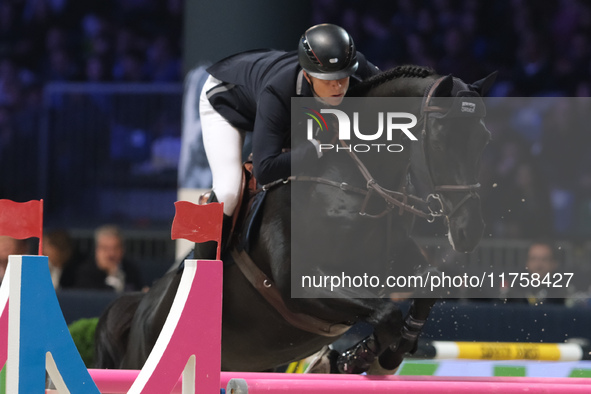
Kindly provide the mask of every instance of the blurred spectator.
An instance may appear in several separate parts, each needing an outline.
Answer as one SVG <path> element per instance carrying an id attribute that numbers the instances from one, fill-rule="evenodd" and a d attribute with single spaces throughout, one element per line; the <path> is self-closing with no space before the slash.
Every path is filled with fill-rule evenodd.
<path id="1" fill-rule="evenodd" d="M 118 227 L 111 225 L 104 225 L 95 230 L 95 251 L 94 258 L 81 265 L 77 273 L 75 287 L 87 289 L 109 289 L 117 292 L 130 291 L 138 291 L 142 289 L 143 285 L 141 274 L 135 263 L 125 258 L 124 241 L 122 234 Z"/>
<path id="2" fill-rule="evenodd" d="M 566 301 L 566 297 L 574 292 L 572 285 L 573 281 L 569 281 L 569 287 L 566 287 L 568 277 L 563 276 L 561 281 L 557 283 L 558 277 L 553 274 L 561 274 L 562 265 L 555 246 L 552 242 L 544 240 L 532 242 L 528 250 L 524 273 L 529 274 L 525 277 L 530 281 L 538 279 L 535 285 L 524 286 L 525 281 L 519 276 L 513 282 L 513 277 L 509 277 L 508 282 L 513 284 L 507 292 L 509 302 L 526 302 L 532 305 L 555 304 L 564 305 Z M 551 285 L 559 283 L 563 286 L 559 288 Z"/>
<path id="3" fill-rule="evenodd" d="M 174 49 L 171 42 L 168 37 L 164 35 L 160 35 L 155 40 L 148 50 L 147 67 L 147 73 L 152 81 L 159 82 L 170 82 L 180 80 L 181 74 L 181 63 L 179 57 L 174 53 Z"/>
<path id="4" fill-rule="evenodd" d="M 130 80 L 181 81 L 180 50 L 182 43 L 183 0 L 156 1 L 146 0 L 118 2 L 102 1 L 77 2 L 64 0 L 26 0 L 0 3 L 0 61 L 9 60 L 18 66 L 17 74 L 27 71 L 46 81 L 70 81 L 82 79 L 85 74 L 94 78 L 88 80 L 97 81 L 96 72 L 84 73 L 87 63 L 90 68 L 97 66 L 96 59 L 86 61 L 96 55 L 107 69 L 106 74 L 100 73 L 100 80 Z M 111 64 L 117 59 L 120 66 L 112 68 Z M 138 68 L 143 71 L 138 75 Z"/>
<path id="5" fill-rule="evenodd" d="M 547 186 L 540 172 L 533 159 L 528 153 L 522 140 L 513 136 L 497 140 L 497 150 L 494 160 L 487 162 L 491 167 L 492 174 L 487 174 L 487 185 L 484 191 L 482 204 L 486 223 L 490 233 L 507 238 L 522 238 L 551 236 L 553 232 L 553 222 L 552 207 Z M 490 183 L 494 184 L 492 188 L 488 187 Z"/>
<path id="6" fill-rule="evenodd" d="M 114 80 L 122 82 L 145 82 L 147 79 L 147 74 L 144 65 L 144 55 L 138 51 L 128 51 L 121 56 L 115 63 L 113 70 Z"/>
<path id="7" fill-rule="evenodd" d="M 78 67 L 66 49 L 56 49 L 49 54 L 49 60 L 45 76 L 46 80 L 54 82 L 62 82 L 75 81 L 79 79 L 80 75 Z"/>
<path id="8" fill-rule="evenodd" d="M 588 156 L 580 163 L 577 188 L 576 191 L 577 199 L 574 210 L 575 222 L 576 224 L 574 234 L 576 234 L 583 239 L 587 239 L 591 238 L 591 157 Z"/>
<path id="9" fill-rule="evenodd" d="M 15 62 L 8 58 L 0 59 L 0 105 L 4 105 L 8 106 L 17 107 L 20 103 L 22 85 L 20 82 L 20 78 L 17 66 Z"/>
<path id="10" fill-rule="evenodd" d="M 86 61 L 85 70 L 85 80 L 89 82 L 108 82 L 110 79 L 110 75 L 109 68 L 105 59 L 97 55 L 94 55 L 89 57 Z"/>
<path id="11" fill-rule="evenodd" d="M 83 258 L 77 250 L 72 239 L 67 231 L 59 229 L 50 231 L 44 234 L 43 241 L 43 252 L 48 257 L 49 269 L 55 290 L 74 287 L 76 279 L 77 268 L 82 264 Z"/>
<path id="12" fill-rule="evenodd" d="M 543 124 L 544 130 L 541 140 L 542 146 L 540 157 L 541 161 L 544 165 L 545 174 L 551 187 L 551 194 L 555 219 L 555 228 L 558 235 L 567 235 L 572 231 L 575 221 L 574 217 L 575 189 L 577 181 L 577 174 L 582 160 L 585 156 L 585 151 L 588 147 L 584 145 L 586 131 L 581 123 L 583 119 L 579 118 L 572 100 L 561 99 L 553 101 L 553 105 L 546 111 Z M 588 114 L 583 116 L 588 120 Z"/>
<path id="13" fill-rule="evenodd" d="M 546 39 L 542 38 L 540 34 L 534 31 L 529 31 L 521 38 L 521 42 L 518 51 L 518 60 L 514 71 L 513 82 L 515 90 L 513 95 L 527 97 L 547 94 L 555 87 L 552 72 L 552 67 L 549 50 L 545 43 Z"/>
<path id="14" fill-rule="evenodd" d="M 143 163 L 148 166 L 143 170 L 148 169 L 154 172 L 159 172 L 169 170 L 174 170 L 178 167 L 181 148 L 181 140 L 177 135 L 177 131 L 180 126 L 174 114 L 166 113 L 162 113 L 156 121 L 154 133 L 155 137 L 151 145 L 151 155 L 149 163 Z"/>
<path id="15" fill-rule="evenodd" d="M 444 55 L 440 60 L 438 64 L 438 72 L 442 74 L 453 74 L 466 81 L 475 81 L 481 78 L 485 73 L 480 67 L 469 47 L 470 42 L 467 40 L 472 38 L 456 28 L 451 28 L 446 32 L 444 40 Z"/>
<path id="16" fill-rule="evenodd" d="M 3 279 L 8 265 L 8 260 L 10 255 L 27 255 L 29 251 L 28 245 L 26 240 L 22 240 L 16 239 L 6 236 L 0 236 L 0 283 Z"/>

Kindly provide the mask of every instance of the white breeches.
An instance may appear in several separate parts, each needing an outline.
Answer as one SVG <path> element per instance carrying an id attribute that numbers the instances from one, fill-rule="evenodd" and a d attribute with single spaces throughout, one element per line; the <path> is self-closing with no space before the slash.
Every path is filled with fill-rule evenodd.
<path id="1" fill-rule="evenodd" d="M 223 213 L 231 216 L 238 202 L 242 175 L 242 154 L 245 132 L 238 129 L 233 126 L 213 108 L 206 96 L 206 92 L 222 82 L 210 76 L 205 83 L 200 96 L 199 109 L 204 147 L 212 174 L 212 186 L 218 201 L 224 203 Z"/>

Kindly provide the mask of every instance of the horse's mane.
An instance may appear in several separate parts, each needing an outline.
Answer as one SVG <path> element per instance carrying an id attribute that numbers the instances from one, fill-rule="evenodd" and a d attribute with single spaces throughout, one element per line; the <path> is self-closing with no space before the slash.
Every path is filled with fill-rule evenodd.
<path id="1" fill-rule="evenodd" d="M 435 74 L 435 70 L 429 67 L 425 67 L 414 65 L 405 65 L 401 66 L 398 66 L 375 75 L 361 82 L 350 89 L 350 93 L 354 95 L 361 95 L 380 84 L 398 78 L 425 78 Z"/>

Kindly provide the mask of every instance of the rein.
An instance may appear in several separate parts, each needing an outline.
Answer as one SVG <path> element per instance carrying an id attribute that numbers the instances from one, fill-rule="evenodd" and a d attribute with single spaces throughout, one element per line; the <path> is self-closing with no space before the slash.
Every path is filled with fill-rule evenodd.
<path id="1" fill-rule="evenodd" d="M 423 105 L 422 112 L 425 117 L 421 134 L 421 146 L 426 165 L 430 183 L 433 187 L 434 193 L 429 194 L 426 201 L 433 200 L 438 201 L 440 208 L 435 216 L 446 216 L 449 220 L 462 205 L 470 199 L 479 197 L 478 191 L 481 187 L 480 183 L 464 185 L 435 185 L 426 149 L 426 142 L 428 135 L 427 124 L 428 126 L 427 118 L 430 113 L 445 113 L 446 109 L 439 106 L 432 106 L 430 103 L 434 93 L 445 77 L 441 77 L 434 82 L 427 94 Z M 453 206 L 447 211 L 439 192 L 456 192 L 467 193 L 457 205 Z M 432 209 L 427 205 L 430 210 Z"/>

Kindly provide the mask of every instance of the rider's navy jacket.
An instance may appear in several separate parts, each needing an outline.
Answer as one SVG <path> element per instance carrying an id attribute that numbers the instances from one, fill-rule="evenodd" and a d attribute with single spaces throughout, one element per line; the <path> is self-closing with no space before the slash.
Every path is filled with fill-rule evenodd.
<path id="1" fill-rule="evenodd" d="M 318 160 L 318 155 L 315 146 L 311 143 L 305 143 L 282 155 L 282 149 L 290 148 L 290 113 L 292 97 L 313 97 L 311 89 L 303 74 L 298 62 L 297 51 L 287 52 L 271 50 L 256 50 L 241 53 L 225 58 L 207 69 L 210 74 L 224 83 L 209 90 L 207 96 L 213 107 L 234 126 L 241 130 L 253 132 L 252 143 L 254 172 L 260 184 L 264 184 L 280 179 L 285 179 L 291 175 L 291 160 L 298 162 Z M 359 67 L 355 74 L 350 77 L 350 88 L 358 82 L 378 73 L 379 69 L 365 59 L 361 53 L 357 52 Z"/>

